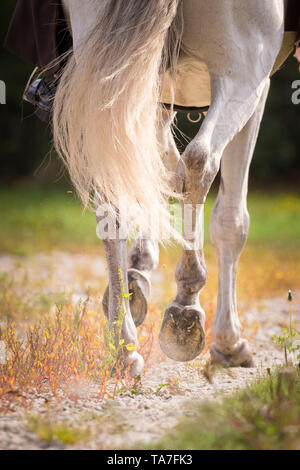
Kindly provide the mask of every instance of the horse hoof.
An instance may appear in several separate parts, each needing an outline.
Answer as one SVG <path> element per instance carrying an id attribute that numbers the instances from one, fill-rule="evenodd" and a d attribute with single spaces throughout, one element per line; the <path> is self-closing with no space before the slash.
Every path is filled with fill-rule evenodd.
<path id="1" fill-rule="evenodd" d="M 148 307 L 147 300 L 150 290 L 150 283 L 148 278 L 138 270 L 132 268 L 128 270 L 128 285 L 129 293 L 131 294 L 129 298 L 131 314 L 136 327 L 140 326 L 143 322 L 146 316 Z M 109 293 L 109 287 L 107 287 L 103 297 L 102 304 L 105 316 L 108 317 Z"/>
<path id="2" fill-rule="evenodd" d="M 144 369 L 144 360 L 142 356 L 136 351 L 131 351 L 133 352 L 130 352 L 126 359 L 126 363 L 128 368 L 129 366 L 130 375 L 132 378 L 137 377 L 143 375 Z"/>
<path id="3" fill-rule="evenodd" d="M 130 309 L 134 322 L 137 327 L 141 325 L 145 319 L 147 313 L 148 307 L 147 298 L 149 297 L 150 289 L 150 282 L 148 278 L 138 270 L 132 268 L 128 270 L 128 285 L 130 296 Z"/>
<path id="4" fill-rule="evenodd" d="M 177 361 L 184 362 L 191 361 L 201 353 L 205 344 L 205 335 L 204 331 L 205 317 L 204 311 L 198 306 L 183 306 L 175 302 L 174 302 L 166 310 L 159 336 L 159 341 L 162 351 L 170 358 Z"/>
<path id="5" fill-rule="evenodd" d="M 225 367 L 242 367 L 249 368 L 254 367 L 254 362 L 252 356 L 250 352 L 248 343 L 245 339 L 241 339 L 235 346 L 233 353 L 227 354 L 222 352 L 215 343 L 212 345 L 210 350 L 211 364 L 218 365 Z"/>

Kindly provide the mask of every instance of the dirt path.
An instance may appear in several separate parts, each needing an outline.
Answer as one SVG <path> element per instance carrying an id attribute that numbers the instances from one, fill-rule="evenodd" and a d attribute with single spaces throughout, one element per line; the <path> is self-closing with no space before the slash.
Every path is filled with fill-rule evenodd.
<path id="1" fill-rule="evenodd" d="M 272 335 L 279 333 L 281 327 L 287 324 L 287 303 L 282 299 L 271 299 L 256 303 L 251 310 L 244 313 L 243 319 L 248 326 L 256 322 L 258 327 L 256 336 L 251 345 L 255 360 L 256 366 L 250 369 L 238 368 L 217 372 L 211 385 L 199 372 L 199 359 L 204 365 L 208 355 L 198 358 L 197 368 L 193 363 L 188 365 L 166 360 L 147 372 L 137 393 L 133 394 L 128 390 L 122 392 L 113 400 L 106 399 L 101 403 L 97 397 L 97 392 L 88 385 L 82 384 L 81 390 L 77 390 L 78 402 L 65 399 L 58 401 L 46 394 L 34 397 L 29 411 L 14 406 L 10 413 L 0 417 L 0 449 L 60 449 L 64 448 L 113 449 L 134 445 L 134 443 L 143 441 L 145 445 L 162 437 L 166 431 L 172 429 L 183 415 L 193 415 L 194 402 L 209 399 L 219 399 L 223 393 L 230 394 L 265 372 L 266 368 L 283 361 L 282 353 L 275 348 L 272 341 Z M 65 426 L 79 430 L 85 435 L 82 440 L 73 445 L 60 444 L 55 442 L 50 444 L 29 430 L 28 424 L 33 417 L 38 417 L 36 422 L 64 423 Z M 0 257 L 0 272 L 9 271 L 15 268 L 15 260 L 8 257 Z M 93 267 L 93 260 L 80 258 L 80 263 L 84 262 L 99 275 L 102 266 Z M 294 295 L 294 315 L 299 317 L 300 292 Z M 32 276 L 39 267 L 39 276 L 44 268 L 41 260 L 35 260 Z M 67 259 L 69 268 L 79 260 L 73 257 Z M 68 276 L 64 275 L 58 282 L 69 282 Z M 48 432 L 44 430 L 40 426 L 39 432 L 40 436 Z M 62 272 L 59 268 L 57 272 Z"/>

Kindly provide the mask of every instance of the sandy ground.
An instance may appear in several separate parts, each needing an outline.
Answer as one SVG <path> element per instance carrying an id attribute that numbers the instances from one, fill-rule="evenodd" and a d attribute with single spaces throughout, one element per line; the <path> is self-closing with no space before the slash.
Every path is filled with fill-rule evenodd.
<path id="1" fill-rule="evenodd" d="M 213 379 L 213 383 L 209 383 L 202 375 L 196 372 L 199 368 L 199 361 L 205 365 L 208 355 L 200 356 L 197 369 L 193 363 L 188 365 L 166 360 L 147 372 L 137 393 L 133 394 L 128 390 L 121 393 L 113 400 L 109 399 L 99 402 L 96 391 L 89 385 L 83 384 L 77 391 L 78 398 L 77 403 L 67 399 L 58 401 L 47 394 L 32 397 L 33 401 L 29 415 L 37 415 L 43 419 L 56 423 L 63 422 L 78 429 L 86 430 L 88 438 L 72 446 L 54 442 L 50 443 L 39 439 L 35 433 L 28 431 L 28 412 L 15 405 L 9 414 L 0 417 L 0 449 L 117 449 L 133 446 L 138 442 L 143 442 L 146 447 L 163 436 L 165 432 L 173 428 L 183 416 L 192 416 L 197 403 L 209 399 L 221 399 L 224 394 L 231 394 L 236 390 L 243 387 L 265 372 L 267 368 L 283 362 L 283 354 L 273 344 L 272 335 L 279 333 L 282 326 L 286 326 L 288 315 L 288 306 L 286 300 L 273 298 L 255 303 L 252 308 L 243 314 L 243 321 L 250 326 L 257 321 L 258 328 L 256 336 L 250 344 L 255 360 L 255 367 L 248 369 L 238 368 L 218 371 Z M 57 283 L 62 285 L 73 281 L 76 264 L 86 265 L 85 268 L 94 272 L 95 276 L 105 275 L 104 262 L 86 257 L 70 255 L 61 253 L 51 267 Z M 31 276 L 46 276 L 49 265 L 49 258 L 45 255 L 38 255 L 27 264 Z M 16 270 L 16 259 L 6 256 L 0 256 L 0 273 Z M 300 316 L 300 292 L 294 294 L 293 310 L 295 319 Z M 71 287 L 78 290 L 77 296 L 83 295 L 79 284 L 75 284 Z M 159 290 L 159 277 L 154 278 L 154 290 Z"/>

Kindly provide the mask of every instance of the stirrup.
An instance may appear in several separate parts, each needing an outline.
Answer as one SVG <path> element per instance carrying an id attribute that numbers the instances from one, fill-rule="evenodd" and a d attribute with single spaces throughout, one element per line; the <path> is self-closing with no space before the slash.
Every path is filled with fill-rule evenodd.
<path id="1" fill-rule="evenodd" d="M 37 79 L 33 79 L 39 69 L 35 68 L 27 83 L 23 96 L 23 100 L 33 105 L 36 109 L 35 114 L 41 121 L 45 122 L 49 122 L 51 117 L 53 107 L 53 103 L 57 87 L 57 78 L 55 75 L 52 77 L 40 77 L 40 74 Z"/>

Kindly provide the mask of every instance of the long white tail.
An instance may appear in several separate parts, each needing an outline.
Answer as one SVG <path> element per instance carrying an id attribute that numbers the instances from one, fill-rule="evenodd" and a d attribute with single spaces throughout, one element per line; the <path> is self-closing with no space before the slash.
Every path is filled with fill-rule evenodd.
<path id="1" fill-rule="evenodd" d="M 96 6 L 97 25 L 86 40 L 76 50 L 76 55 L 71 56 L 61 78 L 54 105 L 54 140 L 56 148 L 68 168 L 72 181 L 85 206 L 89 204 L 95 191 L 104 203 L 110 202 L 112 213 L 117 208 L 124 212 L 145 232 L 149 231 L 150 215 L 160 221 L 163 233 L 167 233 L 166 200 L 172 193 L 169 183 L 170 178 L 162 163 L 160 146 L 157 138 L 160 115 L 159 108 L 160 85 L 165 56 L 175 58 L 181 38 L 180 29 L 174 20 L 180 0 L 101 0 Z M 168 34 L 172 29 L 171 50 L 166 54 Z"/>

